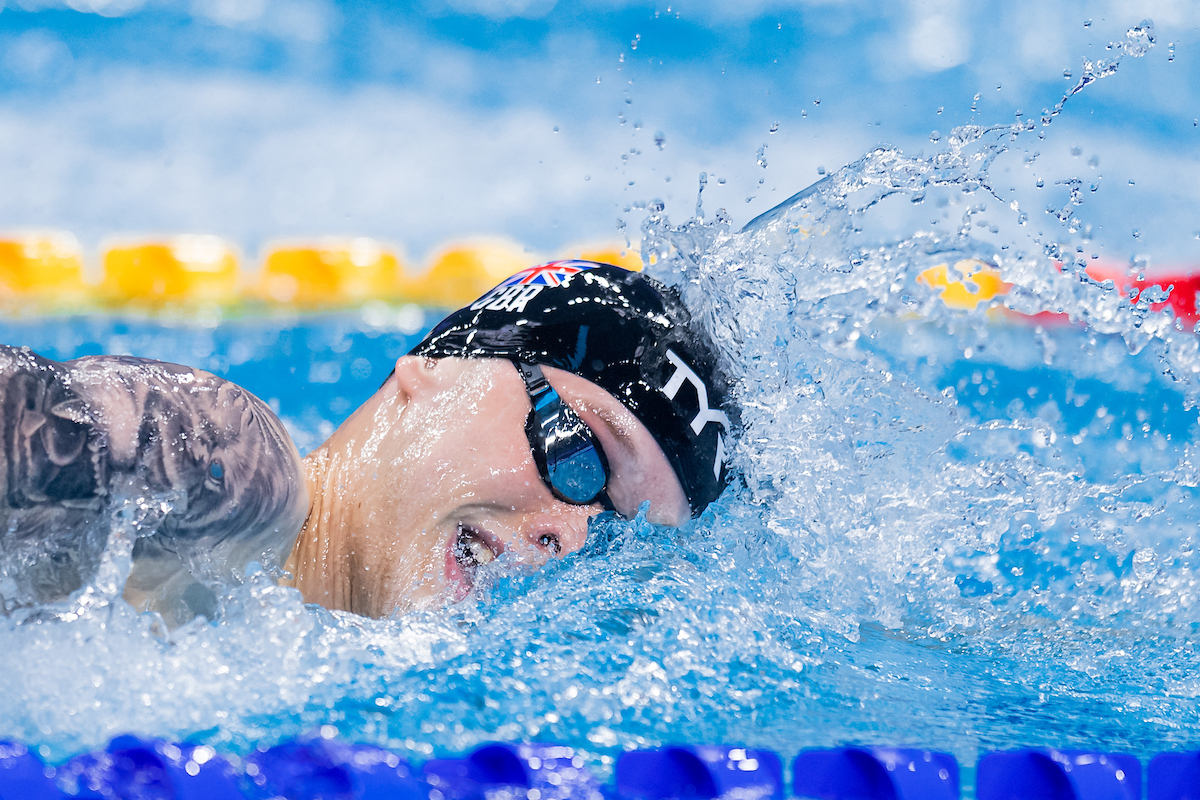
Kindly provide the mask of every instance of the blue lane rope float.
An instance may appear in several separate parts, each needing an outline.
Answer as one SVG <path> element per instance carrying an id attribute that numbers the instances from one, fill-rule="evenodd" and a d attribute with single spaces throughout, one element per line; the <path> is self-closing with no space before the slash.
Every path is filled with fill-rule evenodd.
<path id="1" fill-rule="evenodd" d="M 396 800 L 430 800 L 428 784 L 418 778 L 410 763 L 389 750 L 367 745 L 358 745 L 316 737 L 310 739 L 287 742 L 249 756 L 246 765 L 245 795 L 252 800 L 268 800 L 275 798 L 369 798 Z"/>
<path id="2" fill-rule="evenodd" d="M 778 755 L 768 751 L 718 746 L 673 746 L 653 751 L 635 751 L 624 753 L 617 759 L 615 771 L 617 796 L 631 800 L 667 800 L 678 797 L 710 798 L 731 796 L 782 799 L 785 794 L 781 765 Z"/>
<path id="3" fill-rule="evenodd" d="M 532 800 L 604 800 L 603 788 L 574 749 L 566 746 L 542 744 L 492 744 L 478 748 L 465 759 L 442 759 L 426 762 L 422 769 L 422 775 L 431 789 L 430 800 L 481 800 L 496 790 L 507 789 L 507 794 Z M 441 798 L 435 797 L 431 792 L 438 792 Z"/>
<path id="4" fill-rule="evenodd" d="M 953 757 L 948 754 L 916 749 L 886 748 L 839 748 L 802 751 L 793 762 L 793 795 L 812 798 L 886 797 L 898 800 L 958 800 L 960 793 L 959 767 Z"/>
<path id="5" fill-rule="evenodd" d="M 53 771 L 44 769 L 49 795 L 41 787 L 37 796 L 77 798 L 84 800 L 104 800 L 132 798 L 186 800 L 244 800 L 241 772 L 210 747 L 203 745 L 178 745 L 128 736 L 113 739 L 104 751 L 80 754 Z M 0 799 L 9 800 L 10 792 L 0 777 Z"/>
<path id="6" fill-rule="evenodd" d="M 0 742 L 0 800 L 307 800 L 485 800 L 502 796 L 527 800 L 711 800 L 781 800 L 792 797 L 826 800 L 957 800 L 962 796 L 958 765 L 951 755 L 918 749 L 855 747 L 803 750 L 792 761 L 792 786 L 786 787 L 778 754 L 744 747 L 679 745 L 624 753 L 617 759 L 613 784 L 602 786 L 573 747 L 550 744 L 488 744 L 458 759 L 433 759 L 417 766 L 390 750 L 315 735 L 258 749 L 243 758 L 224 758 L 207 745 L 180 745 L 128 736 L 116 737 L 104 750 L 81 754 L 57 766 L 49 766 L 22 743 Z M 1192 800 L 1200 800 L 1200 752 L 1156 754 L 1145 769 L 1136 757 L 1121 754 L 1045 749 L 984 753 L 976 767 L 976 800 Z"/>
<path id="7" fill-rule="evenodd" d="M 983 756 L 977 765 L 976 786 L 976 800 L 1029 800 L 1033 798 L 1084 798 L 1102 800 L 1140 800 L 1142 795 L 1141 764 L 1134 756 L 1048 749 L 993 753 Z"/>
<path id="8" fill-rule="evenodd" d="M 42 760 L 20 743 L 2 742 L 0 746 L 0 800 L 57 800 L 62 796 L 56 789 L 48 769 Z"/>
<path id="9" fill-rule="evenodd" d="M 1200 797 L 1200 751 L 1186 753 L 1163 753 L 1153 757 L 1149 763 L 1147 773 L 1147 800 L 1193 800 Z"/>

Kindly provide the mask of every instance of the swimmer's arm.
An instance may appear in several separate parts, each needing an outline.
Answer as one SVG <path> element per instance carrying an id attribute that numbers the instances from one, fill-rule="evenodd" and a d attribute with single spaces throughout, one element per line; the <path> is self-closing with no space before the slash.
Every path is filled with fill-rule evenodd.
<path id="1" fill-rule="evenodd" d="M 251 560 L 282 565 L 290 552 L 308 511 L 307 491 L 298 452 L 279 419 L 258 398 L 234 384 L 203 371 L 177 365 L 123 357 L 90 357 L 67 363 L 80 392 L 103 411 L 114 471 L 136 476 L 136 488 L 148 487 L 173 505 L 154 535 L 138 539 L 134 552 L 134 568 L 125 586 L 125 598 L 138 609 L 159 611 L 173 627 L 200 613 L 212 618 L 216 601 L 210 586 L 239 578 Z"/>
<path id="2" fill-rule="evenodd" d="M 40 356 L 28 349 L 0 345 L 0 512 L 11 530 L 13 515 L 45 505 L 61 504 L 84 506 L 97 502 L 105 493 L 106 478 L 103 460 L 98 454 L 103 448 L 102 438 L 90 409 L 72 392 L 67 367 Z"/>
<path id="3" fill-rule="evenodd" d="M 153 492 L 174 493 L 186 498 L 172 516 L 167 532 L 181 538 L 203 538 L 216 545 L 232 536 L 254 535 L 265 528 L 292 528 L 290 535 L 297 533 L 307 510 L 307 496 L 299 455 L 281 422 L 261 400 L 240 387 L 204 371 L 178 365 L 128 357 L 98 356 L 66 362 L 74 389 L 96 413 L 105 433 L 111 472 L 136 476 L 137 483 Z"/>
<path id="4" fill-rule="evenodd" d="M 0 346 L 0 519 L 10 543 L 15 539 L 45 539 L 99 522 L 116 495 L 155 495 L 170 500 L 164 517 L 147 521 L 155 535 L 139 539 L 135 559 L 139 564 L 129 582 L 153 600 L 142 607 L 158 607 L 173 582 L 229 578 L 249 561 L 271 556 L 284 560 L 307 514 L 307 494 L 298 453 L 277 417 L 257 398 L 235 385 L 197 369 L 126 357 L 91 357 L 65 363 L 50 361 L 27 349 Z M 56 582 L 69 592 L 70 577 Z M 79 545 L 63 541 L 68 551 Z"/>

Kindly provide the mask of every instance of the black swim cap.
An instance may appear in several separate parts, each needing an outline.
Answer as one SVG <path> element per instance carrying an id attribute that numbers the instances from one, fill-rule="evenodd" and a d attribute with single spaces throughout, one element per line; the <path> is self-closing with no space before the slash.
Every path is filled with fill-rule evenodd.
<path id="1" fill-rule="evenodd" d="M 728 480 L 726 437 L 730 434 L 727 388 L 716 367 L 716 353 L 708 336 L 695 324 L 675 291 L 646 276 L 607 264 L 574 260 L 553 262 L 518 272 L 470 305 L 448 315 L 410 354 L 427 357 L 500 358 L 555 367 L 579 375 L 606 390 L 632 411 L 660 444 L 682 485 L 694 513 L 698 513 L 719 495 Z"/>

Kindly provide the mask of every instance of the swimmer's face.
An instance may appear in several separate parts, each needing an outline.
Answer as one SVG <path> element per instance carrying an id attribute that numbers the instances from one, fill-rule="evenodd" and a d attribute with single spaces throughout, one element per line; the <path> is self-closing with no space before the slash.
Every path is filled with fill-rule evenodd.
<path id="1" fill-rule="evenodd" d="M 479 568 L 501 557 L 534 567 L 583 547 L 589 518 L 601 512 L 600 505 L 575 506 L 555 498 L 538 474 L 524 429 L 531 404 L 515 365 L 503 360 L 428 359 L 406 356 L 381 390 L 326 443 L 330 467 L 323 493 L 333 495 L 328 523 L 329 541 L 318 558 L 335 575 L 329 597 L 315 596 L 299 581 L 308 600 L 370 616 L 383 616 L 427 600 L 460 600 L 470 592 Z M 649 520 L 678 526 L 689 517 L 688 503 L 682 487 L 657 443 L 633 414 L 602 388 L 572 374 L 544 367 L 547 379 L 593 431 L 609 462 L 610 478 L 606 489 L 618 512 L 632 517 L 643 501 L 650 501 Z M 298 547 L 303 562 L 313 557 L 304 555 L 306 530 Z"/>

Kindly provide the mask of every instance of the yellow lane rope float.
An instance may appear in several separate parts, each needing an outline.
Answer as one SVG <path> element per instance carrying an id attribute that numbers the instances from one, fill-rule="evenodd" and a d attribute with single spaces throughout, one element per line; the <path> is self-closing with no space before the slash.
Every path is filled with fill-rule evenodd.
<path id="1" fill-rule="evenodd" d="M 314 309 L 354 306 L 369 301 L 408 303 L 429 307 L 455 307 L 473 300 L 512 273 L 552 258 L 583 258 L 608 262 L 633 270 L 641 270 L 641 259 L 634 250 L 604 243 L 577 247 L 548 256 L 506 239 L 479 239 L 451 245 L 435 253 L 421 273 L 413 272 L 396 249 L 371 238 L 326 238 L 272 244 L 265 249 L 260 269 L 246 274 L 237 248 L 217 235 L 187 235 L 109 241 L 101 248 L 98 279 L 89 281 L 82 249 L 71 233 L 31 232 L 0 237 L 0 301 L 17 314 L 101 307 L 133 307 L 145 310 L 213 306 L 286 306 Z"/>

